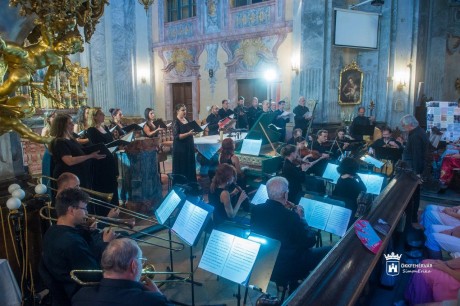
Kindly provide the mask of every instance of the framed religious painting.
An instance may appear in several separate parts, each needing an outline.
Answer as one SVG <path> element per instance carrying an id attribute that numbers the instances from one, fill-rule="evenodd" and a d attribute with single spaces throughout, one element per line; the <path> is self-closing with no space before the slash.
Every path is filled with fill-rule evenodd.
<path id="1" fill-rule="evenodd" d="M 340 75 L 338 94 L 338 100 L 339 104 L 344 105 L 355 105 L 361 103 L 361 99 L 363 87 L 363 73 L 355 61 L 345 67 L 341 70 Z"/>

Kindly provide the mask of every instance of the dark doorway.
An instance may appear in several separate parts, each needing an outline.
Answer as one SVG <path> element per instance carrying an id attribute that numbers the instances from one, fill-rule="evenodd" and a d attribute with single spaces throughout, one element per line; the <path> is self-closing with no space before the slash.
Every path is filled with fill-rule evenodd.
<path id="1" fill-rule="evenodd" d="M 172 111 L 173 115 L 173 118 L 175 118 L 177 114 L 176 113 L 175 108 L 177 104 L 185 104 L 187 109 L 187 113 L 186 118 L 189 120 L 193 120 L 193 112 L 192 89 L 192 85 L 191 81 L 186 83 L 176 83 L 172 84 L 172 93 L 173 107 Z"/>
<path id="2" fill-rule="evenodd" d="M 238 88 L 238 97 L 242 95 L 245 99 L 245 105 L 250 106 L 253 97 L 257 97 L 259 99 L 259 103 L 267 99 L 267 81 L 263 79 L 241 79 L 237 80 Z"/>

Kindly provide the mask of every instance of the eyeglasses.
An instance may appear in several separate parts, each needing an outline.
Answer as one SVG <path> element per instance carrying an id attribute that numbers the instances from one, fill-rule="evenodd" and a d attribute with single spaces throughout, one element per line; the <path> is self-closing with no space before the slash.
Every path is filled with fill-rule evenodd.
<path id="1" fill-rule="evenodd" d="M 141 260 L 142 265 L 144 265 L 146 263 L 147 259 L 148 258 L 141 257 L 136 258 L 139 260 Z"/>

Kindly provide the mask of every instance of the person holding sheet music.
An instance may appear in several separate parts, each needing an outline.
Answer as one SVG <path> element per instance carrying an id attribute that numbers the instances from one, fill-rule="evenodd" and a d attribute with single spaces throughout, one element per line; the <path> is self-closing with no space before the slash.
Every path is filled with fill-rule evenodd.
<path id="1" fill-rule="evenodd" d="M 281 151 L 281 155 L 285 158 L 284 161 L 282 171 L 282 176 L 288 180 L 289 184 L 289 191 L 288 200 L 294 203 L 298 203 L 298 199 L 302 196 L 302 185 L 305 181 L 305 171 L 307 171 L 310 166 L 308 162 L 299 164 L 298 161 L 299 159 L 297 147 L 293 145 L 288 145 L 283 147 Z"/>
<path id="2" fill-rule="evenodd" d="M 197 182 L 196 173 L 195 151 L 193 136 L 195 132 L 186 125 L 190 122 L 186 118 L 186 108 L 184 104 L 179 104 L 175 106 L 176 113 L 176 117 L 173 122 L 173 138 L 172 161 L 172 169 L 173 173 L 183 175 L 191 182 Z"/>
<path id="3" fill-rule="evenodd" d="M 111 115 L 112 119 L 111 121 L 110 119 L 110 124 L 109 129 L 112 130 L 112 134 L 114 138 L 114 139 L 118 139 L 122 137 L 122 136 L 126 134 L 127 133 L 123 130 L 124 126 L 121 121 L 123 116 L 121 109 L 117 108 L 110 108 L 109 111 Z"/>
<path id="4" fill-rule="evenodd" d="M 243 96 L 240 96 L 238 99 L 237 106 L 234 110 L 237 122 L 236 123 L 236 128 L 239 129 L 248 129 L 249 127 L 247 111 L 246 107 L 244 106 L 244 102 L 245 100 Z"/>
<path id="5" fill-rule="evenodd" d="M 103 161 L 97 162 L 92 164 L 93 180 L 93 189 L 100 192 L 109 193 L 113 193 L 111 204 L 118 205 L 118 185 L 117 181 L 118 173 L 118 166 L 114 156 L 110 153 Z M 94 145 L 101 144 L 107 144 L 115 140 L 114 139 L 108 128 L 104 124 L 105 116 L 100 108 L 90 108 L 88 123 L 90 126 L 87 131 L 87 135 L 89 139 Z M 95 211 L 94 212 L 99 215 L 106 215 L 110 209 L 98 205 L 94 206 Z"/>
<path id="6" fill-rule="evenodd" d="M 248 116 L 249 129 L 250 128 L 251 128 L 260 116 L 263 111 L 262 110 L 259 106 L 259 101 L 257 97 L 253 97 L 251 105 L 251 107 L 249 107 L 247 112 Z"/>
<path id="7" fill-rule="evenodd" d="M 332 193 L 332 197 L 339 200 L 343 200 L 346 204 L 346 208 L 350 209 L 352 212 L 349 224 L 353 224 L 356 219 L 354 218 L 357 208 L 357 201 L 358 197 L 361 192 L 366 192 L 367 188 L 361 179 L 357 174 L 358 169 L 359 171 L 359 166 L 358 162 L 354 159 L 349 157 L 345 157 L 341 162 L 337 170 L 340 176 L 334 189 Z"/>
<path id="8" fill-rule="evenodd" d="M 236 177 L 236 171 L 234 167 L 224 162 L 217 167 L 215 175 L 212 180 L 210 190 L 209 201 L 215 208 L 213 215 L 214 226 L 217 226 L 225 221 L 235 220 L 236 215 L 241 205 L 247 198 L 247 196 L 244 190 L 239 190 L 235 187 L 231 193 L 228 189 L 235 183 Z M 232 194 L 238 194 L 239 191 L 239 196 L 234 206 L 231 200 Z"/>
<path id="9" fill-rule="evenodd" d="M 143 131 L 146 136 L 150 138 L 154 137 L 158 137 L 159 133 L 160 132 L 164 130 L 164 128 L 158 127 L 154 124 L 155 117 L 154 110 L 151 108 L 146 108 L 144 112 L 144 117 L 146 121 L 146 122 L 143 128 Z"/>
<path id="10" fill-rule="evenodd" d="M 282 100 L 278 102 L 278 109 L 275 111 L 276 115 L 273 122 L 278 128 L 282 128 L 279 131 L 281 135 L 280 138 L 281 143 L 286 141 L 286 124 L 291 121 L 290 120 L 289 115 L 290 117 L 290 113 L 285 111 L 284 109 L 286 102 Z"/>
<path id="11" fill-rule="evenodd" d="M 209 125 L 207 127 L 208 131 L 208 135 L 215 135 L 219 134 L 219 122 L 221 118 L 220 118 L 218 113 L 220 108 L 216 105 L 212 105 L 214 106 L 211 106 L 210 113 L 206 119 L 206 123 Z"/>
<path id="12" fill-rule="evenodd" d="M 232 115 L 233 113 L 234 115 L 234 111 L 229 108 L 229 100 L 225 99 L 223 100 L 222 101 L 222 107 L 219 109 L 218 114 L 221 120 Z"/>
<path id="13" fill-rule="evenodd" d="M 293 109 L 295 126 L 293 127 L 296 128 L 301 129 L 302 133 L 302 136 L 305 137 L 309 124 L 310 120 L 312 119 L 312 115 L 310 113 L 309 108 L 305 105 L 306 99 L 302 96 L 300 96 L 298 101 L 298 105 Z"/>
<path id="14" fill-rule="evenodd" d="M 87 154 L 82 150 L 82 146 L 76 141 L 72 134 L 74 126 L 71 116 L 66 114 L 58 114 L 51 125 L 50 135 L 56 137 L 50 144 L 49 148 L 52 155 L 54 166 L 53 173 L 53 177 L 57 179 L 63 172 L 71 172 L 80 178 L 80 186 L 87 188 L 91 188 L 90 164 L 89 160 L 94 159 L 98 159 L 98 160 L 106 158 L 106 155 L 101 154 L 97 151 Z"/>
<path id="15" fill-rule="evenodd" d="M 265 204 L 257 205 L 253 207 L 251 215 L 251 231 L 277 240 L 281 242 L 281 246 L 272 275 L 271 279 L 275 281 L 287 281 L 289 284 L 289 294 L 298 287 L 298 280 L 306 277 L 310 271 L 312 271 L 330 250 L 332 247 L 327 247 L 313 248 L 316 243 L 316 232 L 309 230 L 304 216 L 304 212 L 301 206 L 294 206 L 288 200 L 288 194 L 290 187 L 288 181 L 282 177 L 274 177 L 267 181 L 266 188 L 267 186 L 268 199 Z M 289 209 L 286 207 L 293 207 Z"/>

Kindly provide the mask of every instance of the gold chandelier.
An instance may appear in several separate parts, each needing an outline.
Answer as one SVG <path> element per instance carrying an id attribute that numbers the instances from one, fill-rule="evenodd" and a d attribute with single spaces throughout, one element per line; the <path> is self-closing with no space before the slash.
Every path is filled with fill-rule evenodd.
<path id="1" fill-rule="evenodd" d="M 154 2 L 154 0 L 138 0 L 138 2 L 143 5 L 144 5 L 144 9 L 145 9 L 147 15 L 147 13 L 149 8 Z"/>

